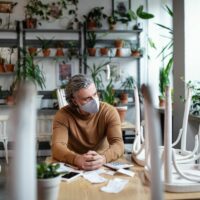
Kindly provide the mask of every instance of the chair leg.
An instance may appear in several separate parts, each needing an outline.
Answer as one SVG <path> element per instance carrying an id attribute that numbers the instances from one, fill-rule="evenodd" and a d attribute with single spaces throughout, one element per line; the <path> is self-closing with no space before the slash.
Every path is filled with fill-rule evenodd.
<path id="1" fill-rule="evenodd" d="M 3 143 L 5 152 L 6 163 L 8 164 L 8 143 L 7 139 L 4 139 Z"/>

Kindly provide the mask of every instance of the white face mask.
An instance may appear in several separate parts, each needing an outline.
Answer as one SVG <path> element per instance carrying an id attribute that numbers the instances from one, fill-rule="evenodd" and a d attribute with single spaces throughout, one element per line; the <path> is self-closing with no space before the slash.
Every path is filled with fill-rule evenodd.
<path id="1" fill-rule="evenodd" d="M 93 99 L 87 103 L 83 105 L 79 106 L 81 110 L 82 110 L 89 113 L 97 113 L 99 110 L 99 98 L 97 97 Z"/>

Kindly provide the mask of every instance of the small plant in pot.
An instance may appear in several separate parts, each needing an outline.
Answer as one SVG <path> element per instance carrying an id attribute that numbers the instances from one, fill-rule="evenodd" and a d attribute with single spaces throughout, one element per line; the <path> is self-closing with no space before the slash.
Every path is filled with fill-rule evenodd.
<path id="1" fill-rule="evenodd" d="M 101 46 L 100 51 L 101 56 L 108 56 L 109 50 L 109 48 L 107 47 L 102 47 Z"/>
<path id="2" fill-rule="evenodd" d="M 113 86 L 113 82 L 112 78 L 111 78 L 108 84 L 105 89 L 104 91 L 103 89 L 102 95 L 102 99 L 103 101 L 108 103 L 109 104 L 114 106 L 115 104 L 116 106 L 115 97 L 115 91 Z"/>
<path id="3" fill-rule="evenodd" d="M 165 105 L 165 89 L 167 85 L 169 85 L 170 80 L 169 79 L 170 72 L 172 68 L 173 64 L 173 58 L 169 58 L 171 59 L 169 60 L 166 67 L 162 67 L 160 70 L 159 79 L 159 89 L 160 93 L 159 98 L 159 107 L 164 107 Z"/>
<path id="4" fill-rule="evenodd" d="M 26 28 L 36 28 L 37 24 L 37 17 L 39 17 L 43 19 L 45 19 L 47 18 L 48 4 L 44 4 L 42 1 L 38 0 L 29 0 L 25 6 L 25 24 Z"/>
<path id="5" fill-rule="evenodd" d="M 28 47 L 28 51 L 31 56 L 37 56 L 37 47 Z"/>
<path id="6" fill-rule="evenodd" d="M 136 58 L 137 58 L 143 55 L 143 50 L 142 49 L 137 47 L 138 46 L 132 46 L 131 49 L 131 55 Z"/>
<path id="7" fill-rule="evenodd" d="M 70 61 L 71 60 L 74 58 L 79 58 L 81 55 L 78 54 L 80 53 L 77 47 L 77 43 L 74 41 L 69 41 L 68 46 L 69 44 L 69 47 L 67 51 L 67 59 L 68 57 Z"/>
<path id="8" fill-rule="evenodd" d="M 109 25 L 109 29 L 111 30 L 115 30 L 115 27 L 117 23 L 118 17 L 117 19 L 117 15 L 116 17 L 113 13 L 113 15 L 108 16 L 107 21 Z"/>
<path id="9" fill-rule="evenodd" d="M 96 47 L 95 49 L 96 41 L 97 37 L 95 32 L 87 32 L 87 48 L 89 56 L 95 56 L 96 54 Z"/>
<path id="10" fill-rule="evenodd" d="M 106 66 L 111 62 L 106 62 L 98 65 L 97 66 L 94 62 L 92 66 L 90 66 L 85 63 L 85 65 L 86 65 L 91 76 L 93 81 L 94 82 L 98 92 L 102 89 L 104 88 L 102 75 L 102 71 L 103 72 L 107 71 L 105 70 Z"/>
<path id="11" fill-rule="evenodd" d="M 10 92 L 9 98 L 12 98 L 14 102 L 15 101 L 16 93 L 21 84 L 23 84 L 23 82 L 27 80 L 34 83 L 37 88 L 38 85 L 41 89 L 45 88 L 45 77 L 43 72 L 40 68 L 38 64 L 34 63 L 34 59 L 33 58 L 26 50 L 20 49 L 21 57 L 23 58 L 23 62 L 21 64 L 18 60 L 18 66 L 16 72 L 16 76 L 15 76 L 11 87 Z M 38 105 L 42 104 L 41 103 L 41 98 L 38 98 L 36 99 L 40 101 L 36 103 Z M 38 107 L 39 109 L 39 106 Z"/>
<path id="12" fill-rule="evenodd" d="M 44 57 L 48 57 L 50 55 L 51 51 L 50 47 L 54 37 L 50 39 L 43 39 L 37 36 L 37 38 L 39 41 L 40 42 L 43 54 Z"/>
<path id="13" fill-rule="evenodd" d="M 37 165 L 37 180 L 38 196 L 38 200 L 54 200 L 58 198 L 59 186 L 61 179 L 61 174 L 58 170 L 60 166 L 59 164 L 55 164 L 49 163 L 51 164 L 44 163 L 40 163 L 38 164 Z"/>
<path id="14" fill-rule="evenodd" d="M 87 24 L 87 29 L 92 30 L 90 29 L 101 28 L 102 26 L 102 20 L 105 19 L 106 19 L 107 15 L 103 13 L 104 7 L 93 7 L 95 8 L 91 9 L 87 15 L 83 15 L 84 19 L 85 17 L 86 26 Z"/>
<path id="15" fill-rule="evenodd" d="M 123 91 L 120 95 L 120 100 L 122 104 L 127 104 L 128 102 L 128 91 L 134 90 L 133 89 L 135 84 L 135 80 L 134 80 L 133 76 L 129 76 L 122 82 L 121 87 L 122 89 L 123 87 Z"/>
<path id="16" fill-rule="evenodd" d="M 5 61 L 5 59 L 3 55 L 4 53 L 4 48 L 0 48 L 0 73 L 4 73 L 5 71 L 4 65 Z"/>
<path id="17" fill-rule="evenodd" d="M 12 64 L 12 56 L 14 53 L 14 49 L 17 47 L 12 47 L 8 48 L 8 55 L 7 64 L 5 66 L 7 72 L 13 72 L 14 70 L 14 64 Z"/>
<path id="18" fill-rule="evenodd" d="M 55 56 L 62 57 L 64 56 L 64 51 L 63 50 L 64 46 L 64 42 L 62 41 L 60 41 L 56 43 L 55 48 L 56 46 L 56 51 Z"/>
<path id="19" fill-rule="evenodd" d="M 37 63 L 35 63 L 33 57 L 28 54 L 25 50 L 21 49 L 20 49 L 24 62 L 22 63 L 18 63 L 17 72 L 16 70 L 16 75 L 15 79 L 13 83 L 14 83 L 14 87 L 18 87 L 19 84 L 24 80 L 28 80 L 32 82 L 37 86 L 38 86 L 42 89 L 45 88 L 45 79 L 43 71 L 42 71 Z"/>
<path id="20" fill-rule="evenodd" d="M 192 98 L 192 104 L 190 109 L 190 113 L 193 115 L 195 115 L 200 116 L 200 82 L 197 82 L 194 86 Z"/>
<path id="21" fill-rule="evenodd" d="M 118 106 L 117 104 L 115 90 L 113 86 L 113 82 L 112 77 L 109 82 L 102 94 L 102 100 L 105 102 L 110 103 L 108 104 L 113 105 L 116 109 L 119 115 L 121 123 L 125 121 L 125 118 L 127 110 L 127 106 Z"/>

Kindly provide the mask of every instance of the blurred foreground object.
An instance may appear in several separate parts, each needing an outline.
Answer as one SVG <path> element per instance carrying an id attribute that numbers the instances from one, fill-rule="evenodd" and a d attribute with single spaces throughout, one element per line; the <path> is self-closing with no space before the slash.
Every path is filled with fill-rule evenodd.
<path id="1" fill-rule="evenodd" d="M 9 179 L 9 195 L 8 200 L 36 200 L 36 86 L 32 83 L 26 81 L 22 83 L 17 92 L 16 107 L 11 115 L 10 122 L 10 136 L 12 133 L 14 140 L 14 149 L 11 172 Z"/>

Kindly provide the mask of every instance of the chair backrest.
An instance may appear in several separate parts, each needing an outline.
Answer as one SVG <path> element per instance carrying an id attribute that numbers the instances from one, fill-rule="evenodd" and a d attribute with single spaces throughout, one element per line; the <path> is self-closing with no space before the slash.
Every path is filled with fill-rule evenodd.
<path id="1" fill-rule="evenodd" d="M 7 139 L 6 126 L 7 121 L 9 117 L 8 115 L 0 115 L 0 141 L 3 139 Z"/>
<path id="2" fill-rule="evenodd" d="M 67 103 L 66 98 L 65 89 L 58 88 L 57 91 L 57 96 L 58 100 L 59 108 L 60 109 L 65 106 L 69 104 Z"/>

